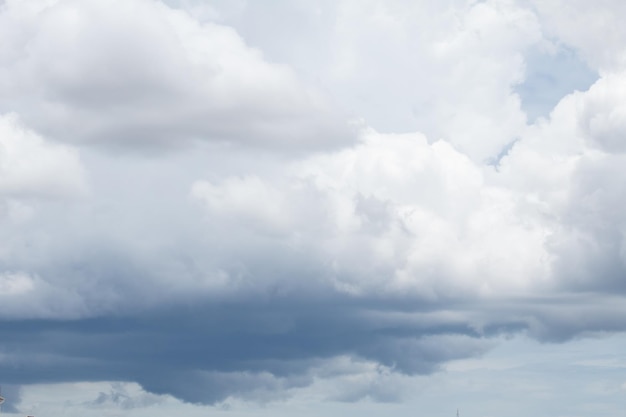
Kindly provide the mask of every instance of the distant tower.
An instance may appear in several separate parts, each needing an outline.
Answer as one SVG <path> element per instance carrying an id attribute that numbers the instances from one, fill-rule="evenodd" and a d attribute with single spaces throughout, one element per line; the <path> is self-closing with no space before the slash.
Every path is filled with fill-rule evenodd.
<path id="1" fill-rule="evenodd" d="M 457 409 L 457 412 L 456 417 L 459 417 L 459 409 Z"/>

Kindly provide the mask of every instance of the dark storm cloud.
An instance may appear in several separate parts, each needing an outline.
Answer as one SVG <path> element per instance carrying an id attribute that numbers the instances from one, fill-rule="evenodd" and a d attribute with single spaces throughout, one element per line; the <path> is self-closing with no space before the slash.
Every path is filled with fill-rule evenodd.
<path id="1" fill-rule="evenodd" d="M 601 304 L 588 295 L 484 301 L 480 307 L 470 300 L 448 299 L 436 301 L 420 300 L 413 297 L 355 297 L 338 293 L 322 286 L 309 286 L 307 290 L 284 287 L 282 296 L 271 289 L 252 291 L 245 295 L 188 297 L 186 302 L 115 314 L 100 314 L 93 318 L 62 320 L 37 319 L 25 320 L 4 319 L 0 324 L 3 337 L 0 347 L 4 357 L 0 365 L 0 372 L 7 383 L 22 384 L 82 381 L 134 381 L 153 393 L 171 394 L 185 401 L 210 404 L 232 396 L 263 402 L 284 396 L 290 388 L 306 386 L 312 383 L 316 368 L 325 361 L 341 356 L 374 362 L 389 368 L 393 372 L 411 375 L 433 373 L 450 360 L 467 358 L 482 354 L 491 346 L 490 337 L 523 331 L 542 340 L 563 341 L 587 331 L 626 331 L 626 321 L 612 316 L 619 309 L 621 299 L 615 298 L 610 304 L 604 296 Z M 115 269 L 109 269 L 110 277 L 119 274 Z M 131 298 L 141 299 L 138 291 Z"/>
<path id="2" fill-rule="evenodd" d="M 9 358 L 3 362 L 1 372 L 5 381 L 17 384 L 90 380 L 136 381 L 152 392 L 173 394 L 187 401 L 210 403 L 221 400 L 230 395 L 241 395 L 261 389 L 274 394 L 278 390 L 311 383 L 307 373 L 317 362 L 343 355 L 375 361 L 407 374 L 430 373 L 442 362 L 483 352 L 486 345 L 473 330 L 463 323 L 439 323 L 419 324 L 372 321 L 372 315 L 383 314 L 397 309 L 397 303 L 356 300 L 327 293 L 315 296 L 257 297 L 228 301 L 216 300 L 198 305 L 178 306 L 160 311 L 145 311 L 138 315 L 62 321 L 39 320 L 5 321 L 1 323 L 3 337 L 2 350 Z"/>

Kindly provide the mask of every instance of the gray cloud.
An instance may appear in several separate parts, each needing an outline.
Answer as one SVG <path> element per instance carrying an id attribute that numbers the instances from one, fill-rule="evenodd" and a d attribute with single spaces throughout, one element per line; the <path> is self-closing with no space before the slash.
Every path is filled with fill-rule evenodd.
<path id="1" fill-rule="evenodd" d="M 282 390 L 312 383 L 306 372 L 315 366 L 315 361 L 329 359 L 339 355 L 353 355 L 384 363 L 399 371 L 411 374 L 429 372 L 444 360 L 468 355 L 467 345 L 479 342 L 427 337 L 423 342 L 419 335 L 423 330 L 402 326 L 388 328 L 372 326 L 358 312 L 360 308 L 342 300 L 279 299 L 272 298 L 261 301 L 252 299 L 216 302 L 183 310 L 179 307 L 158 312 L 145 312 L 140 316 L 127 316 L 69 321 L 20 321 L 3 324 L 3 332 L 8 337 L 3 349 L 11 353 L 2 370 L 5 380 L 23 383 L 103 379 L 137 381 L 150 391 L 173 394 L 187 401 L 209 403 L 222 400 L 232 395 L 250 398 L 280 395 Z M 433 330 L 438 333 L 452 331 L 444 327 Z"/>
<path id="2" fill-rule="evenodd" d="M 4 282 L 28 283 L 23 293 L 7 295 L 3 307 L 3 377 L 15 384 L 88 380 L 137 381 L 150 392 L 171 394 L 187 401 L 211 404 L 233 396 L 260 402 L 284 398 L 293 390 L 310 384 L 326 365 L 343 356 L 373 363 L 390 373 L 410 375 L 436 373 L 447 361 L 480 355 L 492 346 L 493 336 L 523 332 L 545 341 L 562 341 L 593 332 L 624 331 L 626 324 L 619 313 L 622 299 L 605 272 L 596 280 L 592 263 L 587 271 L 567 259 L 610 265 L 590 252 L 574 256 L 557 242 L 578 242 L 557 228 L 547 241 L 553 274 L 546 285 L 544 276 L 520 276 L 521 282 L 511 279 L 518 273 L 516 263 L 475 275 L 485 255 L 475 249 L 486 243 L 492 257 L 502 240 L 485 241 L 482 230 L 461 244 L 446 239 L 447 252 L 431 252 L 424 262 L 418 255 L 441 236 L 458 213 L 450 208 L 445 216 L 410 217 L 402 207 L 445 209 L 461 201 L 483 210 L 472 189 L 472 166 L 456 177 L 450 177 L 437 159 L 453 157 L 447 149 L 400 137 L 376 136 L 359 147 L 296 164 L 290 178 L 286 167 L 277 168 L 278 177 L 268 168 L 262 178 L 215 181 L 210 196 L 213 205 L 200 204 L 190 191 L 196 174 L 194 153 L 177 153 L 189 171 L 172 183 L 160 176 L 171 161 L 160 158 L 145 160 L 140 169 L 134 160 L 111 161 L 109 156 L 84 155 L 91 165 L 94 198 L 69 205 L 46 201 L 37 204 L 33 221 L 16 226 L 10 238 L 13 256 L 3 258 Z M 574 193 L 564 209 L 573 218 L 567 223 L 587 232 L 590 242 L 606 240 L 593 222 L 574 222 L 578 215 L 600 220 L 620 212 L 589 213 Z M 399 167 L 394 155 L 410 158 L 414 149 L 423 161 L 408 184 L 377 188 L 389 181 L 387 167 Z M 395 399 L 373 382 L 351 383 L 333 399 L 345 401 L 371 398 L 385 402 Z M 418 181 L 439 181 L 442 174 L 468 185 L 463 196 L 433 187 L 428 195 L 406 193 Z M 505 249 L 526 257 L 527 236 L 505 217 L 497 232 L 505 231 L 516 238 Z M 108 187 L 102 181 L 113 166 L 126 181 Z M 589 180 L 588 167 L 611 167 L 582 161 L 572 173 Z M 377 145 L 402 148 L 383 159 Z M 268 187 L 278 196 L 269 203 L 259 190 Z M 461 259 L 469 259 L 464 272 L 448 267 Z M 396 248 L 391 256 L 377 248 L 382 244 Z M 336 190 L 336 168 L 342 171 L 341 189 Z M 354 175 L 345 170 L 344 160 L 353 160 Z M 535 212 L 517 211 L 531 221 Z M 266 210 L 283 197 L 275 212 Z M 149 193 L 133 195 L 133 191 L 155 189 Z M 353 371 L 338 370 L 333 379 Z M 503 169 L 511 166 L 511 159 L 503 161 Z M 576 182 L 583 194 L 585 182 Z M 502 273 L 510 273 L 509 279 L 502 281 Z M 603 195 L 619 198 L 615 191 Z M 428 224 L 439 225 L 430 232 Z M 601 201 L 599 207 L 612 207 Z"/>
<path id="3" fill-rule="evenodd" d="M 22 392 L 22 387 L 18 385 L 2 385 L 2 390 L 1 395 L 5 398 L 5 402 L 0 406 L 4 413 L 19 413 L 19 406 L 21 402 Z"/>
<path id="4" fill-rule="evenodd" d="M 159 396 L 143 393 L 140 395 L 134 395 L 128 391 L 124 384 L 118 383 L 111 383 L 111 388 L 109 392 L 100 392 L 94 400 L 86 402 L 84 405 L 96 409 L 112 405 L 125 410 L 144 407 L 161 403 L 164 401 Z"/>

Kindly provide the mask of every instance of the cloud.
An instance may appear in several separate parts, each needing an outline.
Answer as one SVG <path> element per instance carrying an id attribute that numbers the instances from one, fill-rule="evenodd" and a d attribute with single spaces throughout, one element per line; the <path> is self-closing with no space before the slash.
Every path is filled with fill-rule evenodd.
<path id="1" fill-rule="evenodd" d="M 431 140 L 445 139 L 470 157 L 480 162 L 495 156 L 520 133 L 526 122 L 518 95 L 513 92 L 514 87 L 523 82 L 525 74 L 525 53 L 546 43 L 537 17 L 530 9 L 515 2 L 503 1 L 470 2 L 464 1 L 433 2 L 429 1 L 396 1 L 280 2 L 280 6 L 272 9 L 251 3 L 236 12 L 223 13 L 221 20 L 238 28 L 248 42 L 263 49 L 275 59 L 291 63 L 302 77 L 313 80 L 379 132 L 390 133 L 422 132 Z M 278 24 L 276 14 L 286 15 Z"/>
<path id="2" fill-rule="evenodd" d="M 85 197 L 88 193 L 89 188 L 86 171 L 78 150 L 70 146 L 56 143 L 43 137 L 24 125 L 16 113 L 0 115 L 0 223 L 3 229 L 3 238 L 0 244 L 0 298 L 4 299 L 0 308 L 4 314 L 12 315 L 29 307 L 19 304 L 29 298 L 36 285 L 37 278 L 25 271 L 12 268 L 10 264 L 20 240 L 21 233 L 31 227 L 33 221 L 46 204 L 54 204 Z"/>
<path id="3" fill-rule="evenodd" d="M 621 153 L 625 152 L 623 137 L 626 132 L 626 108 L 623 104 L 626 93 L 624 86 L 624 79 L 626 72 L 621 72 L 604 77 L 592 86 L 580 104 L 581 108 L 579 118 L 583 132 L 590 141 L 601 149 L 610 153 Z"/>
<path id="4" fill-rule="evenodd" d="M 243 178 L 230 178 L 218 187 L 207 181 L 199 181 L 193 185 L 191 193 L 192 197 L 201 200 L 211 212 L 233 218 L 240 222 L 245 222 L 247 227 L 267 227 L 273 230 L 289 230 L 290 224 L 286 207 L 286 202 L 280 192 L 276 190 L 256 177 L 247 177 Z"/>
<path id="5" fill-rule="evenodd" d="M 1 276 L 0 285 L 0 294 L 5 295 L 14 295 L 24 293 L 32 290 L 33 286 L 33 280 L 28 276 L 23 274 L 15 273 L 6 273 Z"/>
<path id="6" fill-rule="evenodd" d="M 347 122 L 321 93 L 300 83 L 288 66 L 267 62 L 259 50 L 248 47 L 235 31 L 226 26 L 208 22 L 200 23 L 183 11 L 170 9 L 162 3 L 150 0 L 121 1 L 104 4 L 93 1 L 60 0 L 27 4 L 19 1 L 9 1 L 0 16 L 3 55 L 0 61 L 2 99 L 0 108 L 19 112 L 28 124 L 57 139 L 74 143 L 88 141 L 119 147 L 179 147 L 195 140 L 221 141 L 276 149 L 323 148 L 351 141 L 352 134 Z"/>
<path id="7" fill-rule="evenodd" d="M 88 407 L 97 409 L 112 405 L 123 410 L 128 410 L 136 408 L 146 407 L 157 404 L 163 403 L 163 398 L 155 395 L 143 392 L 136 393 L 137 389 L 132 389 L 133 392 L 129 392 L 128 384 L 118 383 L 111 383 L 110 392 L 99 392 L 97 398 L 86 403 Z M 132 385 L 130 388 L 135 388 Z"/>
<path id="8" fill-rule="evenodd" d="M 222 180 L 189 182 L 190 208 L 200 201 L 199 212 L 176 206 L 185 221 L 172 225 L 185 230 L 187 220 L 193 229 L 178 237 L 167 224 L 153 228 L 169 211 L 166 203 L 147 214 L 142 205 L 123 204 L 135 227 L 109 228 L 109 239 L 66 231 L 69 240 L 42 255 L 31 249 L 28 254 L 44 257 L 38 266 L 24 260 L 21 269 L 37 267 L 38 281 L 68 292 L 65 297 L 53 292 L 43 301 L 62 303 L 64 308 L 44 311 L 33 321 L 31 315 L 46 303 L 32 299 L 18 303 L 28 307 L 4 329 L 14 342 L 4 345 L 21 353 L 8 358 L 6 363 L 20 363 L 19 375 L 5 366 L 3 373 L 21 383 L 38 382 L 41 369 L 66 381 L 89 379 L 95 375 L 106 380 L 137 381 L 150 392 L 169 393 L 190 402 L 215 403 L 233 396 L 258 401 L 277 399 L 294 389 L 311 384 L 320 367 L 345 355 L 378 364 L 393 373 L 412 375 L 434 372 L 451 360 L 479 355 L 491 346 L 491 335 L 523 331 L 542 340 L 564 340 L 586 332 L 622 330 L 626 324 L 614 314 L 622 300 L 601 295 L 607 288 L 596 283 L 597 298 L 564 295 L 560 292 L 583 290 L 567 271 L 556 269 L 566 257 L 553 242 L 571 240 L 558 228 L 545 204 L 570 211 L 568 200 L 558 200 L 560 180 L 573 184 L 579 164 L 563 158 L 564 168 L 552 163 L 554 182 L 537 187 L 526 173 L 534 167 L 517 161 L 531 153 L 549 155 L 539 137 L 557 127 L 548 125 L 519 141 L 501 162 L 499 170 L 478 165 L 443 141 L 430 144 L 422 134 L 385 135 L 369 130 L 357 146 L 291 163 L 274 174 L 252 177 L 227 177 Z M 385 401 L 394 399 L 359 380 L 337 399 L 377 398 Z M 108 191 L 121 196 L 138 185 L 128 181 Z M 88 224 L 95 214 L 88 210 L 79 224 Z M 159 161 L 143 173 L 162 170 Z M 22 342 L 38 336 L 35 347 Z M 542 193 L 528 196 L 527 187 Z M 582 279 L 593 277 L 581 269 Z M 578 144 L 586 150 L 582 136 Z"/>
<path id="9" fill-rule="evenodd" d="M 20 405 L 22 398 L 22 387 L 18 385 L 3 385 L 1 394 L 5 398 L 5 402 L 0 406 L 3 412 L 8 413 L 19 413 L 19 409 L 18 406 Z"/>
<path id="10" fill-rule="evenodd" d="M 4 234 L 0 246 L 1 375 L 13 384 L 88 381 L 136 382 L 151 394 L 169 394 L 190 403 L 215 404 L 236 398 L 260 403 L 283 399 L 306 387 L 326 384 L 326 398 L 339 401 L 398 401 L 409 377 L 435 373 L 450 361 L 479 356 L 492 347 L 498 335 L 523 334 L 546 342 L 624 330 L 625 198 L 621 70 L 595 65 L 601 76 L 588 90 L 566 94 L 546 117 L 529 124 L 513 88 L 524 81 L 526 55 L 536 48 L 570 42 L 592 63 L 583 44 L 547 37 L 548 10 L 513 1 L 459 2 L 321 2 L 317 15 L 305 4 L 295 18 L 311 24 L 298 33 L 303 42 L 272 43 L 289 25 L 282 21 L 268 37 L 255 39 L 250 5 L 186 12 L 190 2 L 178 2 L 177 9 L 149 0 L 99 2 L 66 0 L 23 2 L 11 0 L 0 10 L 0 108 L 8 113 L 0 119 L 0 203 Z M 156 400 L 153 395 L 135 397 L 120 385 L 98 395 L 87 406 L 139 407 Z M 333 98 L 363 119 L 349 127 Z M 310 45 L 314 57 L 298 55 Z M 266 15 L 253 22 L 266 28 Z M 327 34 L 321 49 L 317 32 Z M 318 83 L 310 81 L 320 67 Z"/>
<path id="11" fill-rule="evenodd" d="M 411 374 L 431 372 L 440 362 L 485 350 L 485 345 L 468 337 L 428 336 L 432 332 L 447 331 L 434 328 L 421 330 L 410 323 L 400 326 L 373 323 L 361 309 L 371 309 L 367 302 L 356 304 L 348 298 L 321 301 L 291 297 L 273 297 L 266 301 L 255 298 L 238 301 L 205 303 L 186 312 L 179 308 L 148 312 L 138 315 L 65 321 L 15 321 L 2 327 L 8 336 L 4 348 L 16 353 L 6 354 L 1 365 L 4 378 L 22 383 L 43 382 L 39 376 L 43 370 L 57 382 L 87 379 L 94 375 L 111 380 L 136 380 L 148 390 L 157 393 L 168 393 L 190 402 L 213 403 L 234 396 L 263 401 L 286 395 L 282 391 L 308 385 L 312 382 L 310 374 L 336 356 L 349 355 L 383 363 L 399 372 Z M 27 344 L 34 336 L 37 344 Z M 390 302 L 384 308 L 394 309 Z"/>
<path id="12" fill-rule="evenodd" d="M 621 24 L 621 19 L 626 11 L 624 4 L 617 0 L 603 0 L 594 7 L 581 0 L 577 0 L 573 2 L 558 0 L 532 2 L 537 11 L 545 29 L 548 34 L 557 38 L 563 43 L 570 45 L 580 51 L 591 67 L 597 69 L 602 73 L 608 73 L 618 70 L 623 69 L 626 64 L 626 56 L 623 41 L 625 35 L 625 30 Z M 583 33 L 578 29 L 583 23 L 588 30 Z"/>
<path id="13" fill-rule="evenodd" d="M 0 156 L 0 197 L 8 198 L 33 197 L 59 197 L 80 194 L 86 191 L 85 173 L 77 150 L 69 146 L 57 144 L 46 140 L 23 124 L 17 114 L 12 113 L 0 116 L 0 145 L 2 149 Z"/>

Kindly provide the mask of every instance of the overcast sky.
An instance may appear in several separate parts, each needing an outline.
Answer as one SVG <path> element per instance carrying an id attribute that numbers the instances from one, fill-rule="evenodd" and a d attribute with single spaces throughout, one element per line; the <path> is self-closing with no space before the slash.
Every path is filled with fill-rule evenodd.
<path id="1" fill-rule="evenodd" d="M 8 415 L 165 417 L 174 415 L 236 417 L 393 416 L 462 417 L 623 417 L 626 406 L 626 17 L 626 2 L 617 0 L 0 0 L 0 382 Z"/>

